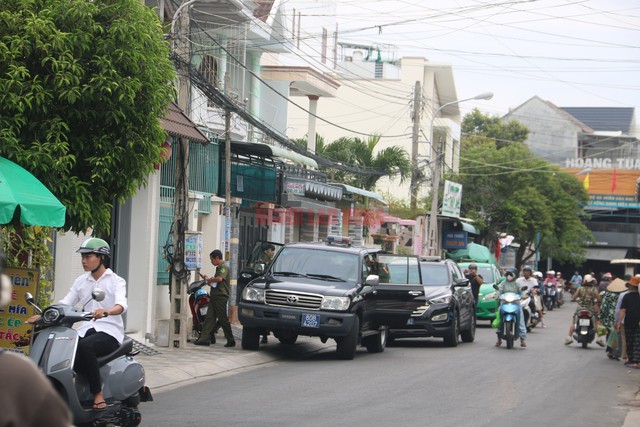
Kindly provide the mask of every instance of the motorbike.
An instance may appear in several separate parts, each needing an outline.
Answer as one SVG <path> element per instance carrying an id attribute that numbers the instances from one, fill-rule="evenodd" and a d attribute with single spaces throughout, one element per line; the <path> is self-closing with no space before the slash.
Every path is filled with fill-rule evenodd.
<path id="1" fill-rule="evenodd" d="M 564 304 L 564 297 L 565 295 L 564 286 L 560 285 L 558 285 L 556 289 L 556 297 L 555 299 L 556 307 L 559 308 Z"/>
<path id="2" fill-rule="evenodd" d="M 557 290 L 555 284 L 549 283 L 545 285 L 543 303 L 547 310 L 552 311 L 556 304 L 556 300 Z"/>
<path id="3" fill-rule="evenodd" d="M 539 315 L 535 309 L 535 305 L 532 297 L 529 292 L 525 292 L 521 298 L 520 302 L 520 306 L 522 307 L 526 329 L 528 333 L 529 332 L 536 327 L 539 321 Z"/>
<path id="4" fill-rule="evenodd" d="M 498 330 L 498 334 L 500 338 L 506 341 L 506 345 L 508 349 L 513 348 L 514 342 L 520 338 L 519 322 L 520 320 L 520 305 L 521 297 L 519 294 L 512 292 L 508 292 L 499 295 L 501 303 L 499 308 L 499 312 L 501 321 L 501 326 Z M 494 285 L 494 288 L 498 289 L 497 285 Z"/>
<path id="5" fill-rule="evenodd" d="M 43 310 L 37 306 L 32 295 L 27 292 L 26 297 L 27 303 L 33 306 L 42 315 L 36 324 L 41 328 L 35 335 L 30 351 L 29 356 L 49 379 L 68 405 L 73 415 L 75 426 L 138 426 L 142 420 L 138 407 L 139 403 L 153 400 L 150 390 L 145 384 L 145 374 L 142 365 L 133 358 L 140 352 L 133 350 L 133 339 L 125 337 L 123 343 L 114 352 L 98 358 L 105 399 L 108 405 L 104 411 L 96 411 L 92 409 L 93 399 L 87 379 L 82 375 L 73 371 L 79 337 L 77 331 L 71 327 L 77 322 L 93 320 L 92 314 L 65 304 L 55 304 Z M 105 294 L 103 289 L 94 289 L 91 296 L 98 301 L 103 301 Z"/>
<path id="6" fill-rule="evenodd" d="M 187 290 L 189 296 L 188 301 L 189 306 L 193 319 L 193 330 L 199 339 L 202 330 L 208 309 L 210 297 L 209 293 L 202 287 L 207 284 L 206 280 L 200 280 L 190 284 Z"/>
<path id="7" fill-rule="evenodd" d="M 574 340 L 582 345 L 582 348 L 587 348 L 588 344 L 594 340 L 596 332 L 594 317 L 594 313 L 590 310 L 583 308 L 576 313 L 576 322 L 574 328 L 574 332 L 573 336 Z"/>

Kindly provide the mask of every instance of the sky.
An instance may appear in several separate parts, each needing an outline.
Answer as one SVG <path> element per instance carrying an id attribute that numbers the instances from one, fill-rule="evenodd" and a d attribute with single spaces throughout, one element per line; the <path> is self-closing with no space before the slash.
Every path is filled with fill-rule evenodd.
<path id="1" fill-rule="evenodd" d="M 640 107 L 640 0 L 528 0 L 524 1 L 416 0 L 339 0 L 337 10 L 340 41 L 397 45 L 398 56 L 422 56 L 432 61 L 452 64 L 458 99 L 468 98 L 487 91 L 494 92 L 493 100 L 475 101 L 468 108 L 476 107 L 489 114 L 503 115 L 536 95 L 561 107 Z"/>

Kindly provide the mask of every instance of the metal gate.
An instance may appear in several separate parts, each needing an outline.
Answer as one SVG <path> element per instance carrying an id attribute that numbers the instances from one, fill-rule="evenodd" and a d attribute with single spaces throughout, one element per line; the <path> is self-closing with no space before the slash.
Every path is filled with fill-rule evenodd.
<path id="1" fill-rule="evenodd" d="M 240 270 L 245 266 L 256 241 L 261 240 L 267 240 L 268 234 L 268 225 L 263 221 L 258 219 L 254 209 L 248 208 L 240 208 L 238 222 L 239 220 L 239 246 L 238 250 L 239 262 L 239 268 Z"/>

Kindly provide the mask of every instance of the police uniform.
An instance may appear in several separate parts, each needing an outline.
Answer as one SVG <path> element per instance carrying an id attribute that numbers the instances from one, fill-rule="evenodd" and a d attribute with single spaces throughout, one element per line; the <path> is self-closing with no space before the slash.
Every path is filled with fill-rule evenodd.
<path id="1" fill-rule="evenodd" d="M 207 314 L 200 337 L 197 342 L 207 342 L 206 337 L 210 337 L 217 320 L 222 329 L 227 342 L 226 346 L 235 346 L 235 340 L 232 333 L 230 322 L 227 315 L 227 304 L 229 297 L 229 289 L 228 278 L 229 268 L 226 262 L 222 262 L 217 267 L 214 277 L 220 277 L 223 279 L 218 282 L 216 286 L 211 289 Z"/>

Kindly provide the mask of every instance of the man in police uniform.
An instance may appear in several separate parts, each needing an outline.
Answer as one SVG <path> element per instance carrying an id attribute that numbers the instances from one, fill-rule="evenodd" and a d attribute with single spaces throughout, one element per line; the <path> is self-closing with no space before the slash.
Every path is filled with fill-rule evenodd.
<path id="1" fill-rule="evenodd" d="M 236 343 L 232 333 L 231 326 L 227 314 L 227 302 L 229 298 L 229 289 L 228 278 L 229 268 L 225 261 L 224 263 L 222 252 L 217 249 L 210 253 L 210 261 L 217 268 L 213 278 L 209 278 L 205 275 L 201 276 L 211 285 L 210 299 L 207 314 L 200 337 L 194 344 L 208 346 L 213 342 L 206 338 L 212 337 L 215 344 L 215 337 L 212 333 L 217 319 L 227 340 L 225 347 L 234 347 Z"/>

